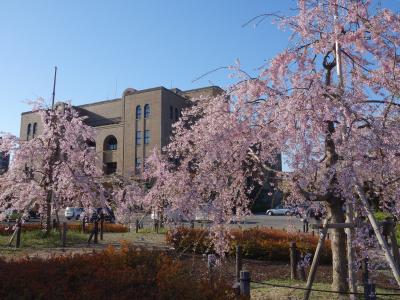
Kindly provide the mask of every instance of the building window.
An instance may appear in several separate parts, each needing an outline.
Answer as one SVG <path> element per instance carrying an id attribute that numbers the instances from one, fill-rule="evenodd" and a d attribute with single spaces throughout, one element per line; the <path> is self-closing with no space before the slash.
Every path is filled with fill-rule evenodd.
<path id="1" fill-rule="evenodd" d="M 27 127 L 27 140 L 28 140 L 31 133 L 31 127 L 33 126 L 29 123 Z"/>
<path id="2" fill-rule="evenodd" d="M 173 118 L 173 108 L 171 105 L 169 108 L 169 116 L 172 121 Z"/>
<path id="3" fill-rule="evenodd" d="M 141 135 L 141 131 L 136 131 L 136 145 L 140 145 L 141 143 L 141 137 L 142 139 Z"/>
<path id="4" fill-rule="evenodd" d="M 175 108 L 175 120 L 176 122 L 179 118 L 179 112 L 178 108 Z"/>
<path id="5" fill-rule="evenodd" d="M 142 110 L 140 105 L 139 104 L 136 108 L 136 119 L 140 119 L 141 118 Z"/>
<path id="6" fill-rule="evenodd" d="M 117 150 L 117 140 L 115 136 L 111 135 L 107 137 L 104 142 L 104 151 L 115 150 Z"/>
<path id="7" fill-rule="evenodd" d="M 37 132 L 37 125 L 36 121 L 33 125 L 32 136 L 34 138 Z"/>
<path id="8" fill-rule="evenodd" d="M 135 161 L 135 173 L 138 174 L 141 172 L 141 160 L 140 158 L 136 158 Z"/>
<path id="9" fill-rule="evenodd" d="M 150 130 L 145 130 L 144 135 L 144 142 L 145 144 L 149 144 L 150 142 Z"/>
<path id="10" fill-rule="evenodd" d="M 150 116 L 150 105 L 148 104 L 147 103 L 144 107 L 144 118 L 149 118 Z"/>
<path id="11" fill-rule="evenodd" d="M 111 174 L 116 173 L 117 169 L 117 162 L 108 162 L 110 163 L 106 163 L 105 172 L 106 175 L 110 175 Z"/>

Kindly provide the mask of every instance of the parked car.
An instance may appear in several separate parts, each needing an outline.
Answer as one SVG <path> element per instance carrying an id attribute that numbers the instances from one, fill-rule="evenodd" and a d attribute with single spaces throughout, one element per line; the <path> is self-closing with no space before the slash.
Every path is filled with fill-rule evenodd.
<path id="1" fill-rule="evenodd" d="M 281 205 L 279 205 L 275 207 L 275 208 L 267 210 L 266 213 L 266 214 L 270 216 L 277 215 L 284 215 L 289 216 L 294 215 L 295 211 L 291 208 L 286 208 Z"/>
<path id="2" fill-rule="evenodd" d="M 78 220 L 80 219 L 80 216 L 84 210 L 82 209 L 84 208 L 74 207 L 67 207 L 65 210 L 64 216 L 69 220 L 73 219 Z"/>
<path id="3" fill-rule="evenodd" d="M 27 222 L 31 219 L 31 215 L 30 211 L 28 214 L 23 214 L 19 212 L 15 209 L 10 208 L 5 210 L 5 221 L 7 222 L 11 222 L 16 221 L 21 217 L 26 222 Z"/>
<path id="4" fill-rule="evenodd" d="M 100 220 L 101 213 L 103 212 L 104 220 L 107 222 L 114 223 L 115 223 L 115 216 L 113 210 L 107 207 L 106 207 L 104 211 L 103 210 L 103 208 L 98 208 L 94 209 L 89 219 L 89 222 L 95 222 L 96 220 Z"/>

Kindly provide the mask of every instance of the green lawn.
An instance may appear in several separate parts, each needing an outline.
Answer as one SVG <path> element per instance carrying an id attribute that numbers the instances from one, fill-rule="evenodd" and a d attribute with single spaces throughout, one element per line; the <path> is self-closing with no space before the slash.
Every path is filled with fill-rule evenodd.
<path id="1" fill-rule="evenodd" d="M 35 231 L 29 231 L 21 233 L 21 248 L 39 249 L 48 248 L 54 248 L 61 247 L 62 245 L 59 232 L 57 231 L 51 231 L 50 235 L 45 238 L 42 231 L 37 230 Z M 83 243 L 87 241 L 87 234 L 83 234 L 79 232 L 67 231 L 67 247 L 71 245 L 79 243 Z M 5 248 L 9 242 L 10 236 L 6 236 L 0 235 L 0 245 Z M 12 245 L 15 247 L 16 237 L 15 237 Z"/>

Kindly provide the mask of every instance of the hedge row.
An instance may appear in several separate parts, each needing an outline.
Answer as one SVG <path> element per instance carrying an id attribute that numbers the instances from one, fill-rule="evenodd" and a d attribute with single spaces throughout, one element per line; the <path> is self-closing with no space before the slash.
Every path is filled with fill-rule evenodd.
<path id="1" fill-rule="evenodd" d="M 120 252 L 111 248 L 99 253 L 85 254 L 69 256 L 54 257 L 46 260 L 38 258 L 26 258 L 19 261 L 8 261 L 0 260 L 0 299 L 94 299 L 98 300 L 105 299 L 221 299 L 235 299 L 230 286 L 226 282 L 216 279 L 212 287 L 206 279 L 195 278 L 187 267 L 181 262 L 176 261 L 162 253 L 149 251 L 128 246 L 124 246 Z"/>
<path id="2" fill-rule="evenodd" d="M 127 232 L 130 230 L 127 226 L 120 224 L 104 223 L 104 227 L 103 228 L 104 232 L 113 233 L 120 233 Z M 41 230 L 42 228 L 41 224 L 37 223 L 24 223 L 22 226 L 22 232 Z M 3 235 L 8 235 L 12 233 L 13 231 L 13 226 L 1 225 L 0 226 L 0 234 Z M 72 231 L 81 232 L 82 230 L 82 225 L 80 224 L 67 224 L 68 230 Z M 85 232 L 90 232 L 93 228 L 94 225 L 92 223 L 88 223 L 85 227 Z M 100 228 L 100 223 L 99 225 L 99 230 Z"/>
<path id="3" fill-rule="evenodd" d="M 241 245 L 243 250 L 243 257 L 251 259 L 264 260 L 272 260 L 288 262 L 290 259 L 289 252 L 290 242 L 294 241 L 302 254 L 314 253 L 318 242 L 318 237 L 308 234 L 296 233 L 292 233 L 280 230 L 261 228 L 253 228 L 244 230 L 230 230 L 230 248 L 229 255 L 234 255 L 237 243 Z M 166 239 L 167 243 L 179 251 L 187 250 L 201 253 L 212 252 L 213 245 L 205 229 L 194 229 L 181 227 L 175 230 L 167 232 Z M 330 241 L 326 241 L 322 251 L 321 260 L 322 263 L 331 263 L 331 248 Z"/>

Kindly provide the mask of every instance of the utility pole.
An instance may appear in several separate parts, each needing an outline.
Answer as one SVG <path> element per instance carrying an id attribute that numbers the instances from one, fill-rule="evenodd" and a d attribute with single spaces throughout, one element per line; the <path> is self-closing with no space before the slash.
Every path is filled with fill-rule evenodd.
<path id="1" fill-rule="evenodd" d="M 54 69 L 55 69 L 54 72 L 53 90 L 52 95 L 52 110 L 54 109 L 55 95 L 56 80 L 57 72 L 57 66 L 55 66 Z"/>

